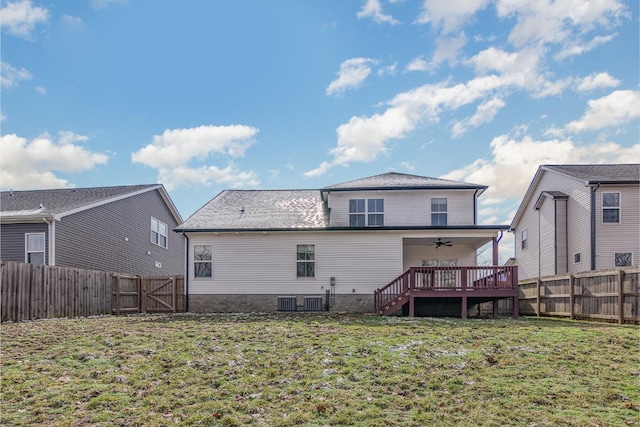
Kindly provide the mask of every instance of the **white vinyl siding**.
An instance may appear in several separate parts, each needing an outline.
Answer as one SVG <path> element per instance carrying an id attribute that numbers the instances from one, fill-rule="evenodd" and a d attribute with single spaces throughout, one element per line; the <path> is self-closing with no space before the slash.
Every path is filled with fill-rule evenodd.
<path id="1" fill-rule="evenodd" d="M 349 199 L 384 199 L 384 226 L 390 227 L 399 226 L 431 226 L 431 198 L 438 197 L 447 199 L 447 226 L 474 225 L 474 190 L 397 190 L 391 191 L 382 190 L 378 191 L 363 191 L 329 192 L 328 206 L 331 210 L 330 227 L 349 227 Z"/>
<path id="2" fill-rule="evenodd" d="M 539 245 L 540 249 L 539 254 L 541 258 L 540 275 L 545 276 L 556 274 L 555 267 L 556 256 L 555 221 L 556 220 L 554 200 L 546 197 L 539 209 L 540 233 L 538 237 L 540 240 Z"/>
<path id="3" fill-rule="evenodd" d="M 640 212 L 638 208 L 640 204 L 640 193 L 638 184 L 625 186 L 621 185 L 602 185 L 598 190 L 595 198 L 596 204 L 596 269 L 615 268 L 615 253 L 631 253 L 635 255 L 640 253 Z M 602 193 L 619 193 L 621 223 L 603 223 L 602 212 Z M 638 263 L 637 259 L 633 259 L 634 264 Z"/>
<path id="4" fill-rule="evenodd" d="M 385 285 L 402 273 L 402 239 L 398 234 L 381 232 L 302 232 L 221 234 L 196 233 L 189 236 L 190 246 L 190 263 L 193 263 L 193 245 L 213 245 L 213 277 L 209 279 L 200 278 L 189 282 L 190 294 L 269 294 L 288 295 L 292 292 L 323 295 L 330 283 L 331 276 L 336 278 L 336 293 L 357 293 L 372 294 L 374 290 Z M 315 251 L 315 276 L 301 280 L 297 277 L 296 246 L 313 244 Z M 189 271 L 190 277 L 193 280 L 193 271 Z"/>
<path id="5" fill-rule="evenodd" d="M 533 192 L 533 196 L 523 208 L 523 214 L 518 223 L 514 224 L 516 231 L 515 257 L 519 267 L 518 271 L 519 279 L 525 279 L 538 276 L 539 273 L 553 271 L 553 266 L 539 265 L 538 255 L 541 249 L 539 245 L 542 237 L 538 227 L 539 213 L 533 208 L 542 191 L 561 191 L 569 196 L 566 206 L 566 214 L 568 218 L 568 223 L 567 235 L 565 239 L 569 254 L 581 253 L 581 263 L 571 263 L 568 267 L 568 273 L 576 273 L 590 269 L 591 244 L 590 231 L 591 224 L 590 207 L 591 202 L 590 193 L 591 189 L 578 181 L 550 171 L 545 171 Z M 525 228 L 528 232 L 528 242 L 526 251 L 521 249 L 521 232 Z M 552 200 L 546 200 L 543 205 L 553 205 Z M 552 264 L 556 262 L 554 257 L 547 261 Z"/>

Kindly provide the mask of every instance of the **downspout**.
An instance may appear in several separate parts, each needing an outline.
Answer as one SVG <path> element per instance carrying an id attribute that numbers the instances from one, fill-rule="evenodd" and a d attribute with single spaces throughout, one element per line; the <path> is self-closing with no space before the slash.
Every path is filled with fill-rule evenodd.
<path id="1" fill-rule="evenodd" d="M 600 186 L 598 182 L 596 185 L 591 187 L 592 191 L 591 192 L 591 248 L 591 264 L 590 269 L 595 271 L 596 267 L 596 214 L 595 210 L 596 202 L 596 192 Z"/>
<path id="2" fill-rule="evenodd" d="M 477 225 L 477 194 L 479 190 L 480 189 L 476 189 L 474 192 L 473 209 L 473 216 L 474 220 L 473 224 L 476 225 Z"/>
<path id="3" fill-rule="evenodd" d="M 48 262 L 45 262 L 46 265 L 55 266 L 55 219 L 43 218 L 44 222 L 46 222 L 48 226 L 48 241 L 49 245 L 48 249 Z"/>
<path id="4" fill-rule="evenodd" d="M 185 252 L 185 308 L 185 312 L 189 312 L 189 238 L 184 231 L 182 234 L 185 239 L 186 239 Z"/>
<path id="5" fill-rule="evenodd" d="M 538 257 L 537 255 L 538 261 L 538 278 L 542 277 L 541 276 L 541 233 L 540 229 L 541 221 L 540 211 L 541 210 L 537 209 L 538 213 L 538 225 L 537 229 L 538 239 Z"/>
<path id="6" fill-rule="evenodd" d="M 554 274 L 558 275 L 558 239 L 557 232 L 558 234 L 558 229 L 557 220 L 558 222 L 557 213 L 557 205 L 558 201 L 554 199 L 554 234 Z"/>

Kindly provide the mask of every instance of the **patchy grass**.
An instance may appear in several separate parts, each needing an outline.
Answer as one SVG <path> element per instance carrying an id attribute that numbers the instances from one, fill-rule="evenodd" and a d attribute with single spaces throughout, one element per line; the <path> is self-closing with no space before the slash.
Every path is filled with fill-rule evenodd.
<path id="1" fill-rule="evenodd" d="M 539 319 L 506 320 L 414 319 L 407 318 L 316 314 L 260 314 L 251 315 L 163 315 L 39 321 L 1 325 L 1 359 L 0 425 L 50 425 L 54 426 L 123 425 L 326 426 L 350 425 L 375 426 L 472 425 L 493 426 L 613 426 L 640 425 L 640 345 L 638 327 Z"/>

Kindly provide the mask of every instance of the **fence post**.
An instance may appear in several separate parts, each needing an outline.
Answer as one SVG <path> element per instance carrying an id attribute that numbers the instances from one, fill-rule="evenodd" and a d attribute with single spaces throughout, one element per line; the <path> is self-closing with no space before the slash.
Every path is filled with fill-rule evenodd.
<path id="1" fill-rule="evenodd" d="M 140 313 L 146 313 L 147 307 L 147 291 L 148 283 L 147 279 L 139 276 L 137 279 L 138 285 L 138 296 L 139 298 L 138 305 L 140 309 Z"/>
<path id="2" fill-rule="evenodd" d="M 618 297 L 619 309 L 618 307 L 619 313 L 619 324 L 624 324 L 624 318 L 625 320 L 624 313 L 624 277 L 625 273 L 622 269 L 618 271 Z"/>
<path id="3" fill-rule="evenodd" d="M 173 290 L 172 295 L 172 299 L 173 313 L 176 313 L 177 309 L 177 282 L 175 276 L 171 276 L 172 288 Z"/>
<path id="4" fill-rule="evenodd" d="M 115 293 L 114 291 L 115 299 L 115 309 L 116 315 L 120 315 L 120 279 L 121 281 L 120 275 L 116 275 Z"/>
<path id="5" fill-rule="evenodd" d="M 570 318 L 572 321 L 575 317 L 575 300 L 574 283 L 575 283 L 573 275 L 569 275 L 569 288 L 570 296 L 569 294 L 570 300 Z"/>

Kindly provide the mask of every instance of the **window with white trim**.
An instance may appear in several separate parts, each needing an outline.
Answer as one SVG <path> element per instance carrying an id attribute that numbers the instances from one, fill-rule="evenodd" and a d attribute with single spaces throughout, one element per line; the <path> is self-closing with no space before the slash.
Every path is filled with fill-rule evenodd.
<path id="1" fill-rule="evenodd" d="M 349 199 L 349 227 L 365 227 L 365 199 Z"/>
<path id="2" fill-rule="evenodd" d="M 349 199 L 349 227 L 377 227 L 384 226 L 384 199 Z"/>
<path id="3" fill-rule="evenodd" d="M 630 252 L 616 252 L 615 255 L 615 259 L 614 263 L 615 267 L 621 267 L 632 266 L 633 264 L 633 254 Z"/>
<path id="4" fill-rule="evenodd" d="M 367 224 L 369 226 L 384 226 L 384 199 L 368 199 L 367 204 L 368 211 Z"/>
<path id="5" fill-rule="evenodd" d="M 528 245 L 528 231 L 527 229 L 523 229 L 521 233 L 521 249 L 527 249 Z"/>
<path id="6" fill-rule="evenodd" d="M 447 198 L 431 198 L 431 226 L 447 226 L 447 209 L 448 202 Z"/>
<path id="7" fill-rule="evenodd" d="M 168 228 L 166 224 L 160 221 L 153 217 L 151 217 L 151 224 L 150 241 L 155 244 L 164 248 L 167 248 L 168 236 Z"/>
<path id="8" fill-rule="evenodd" d="M 45 264 L 45 233 L 25 233 L 25 262 L 35 264 Z"/>
<path id="9" fill-rule="evenodd" d="M 194 278 L 212 278 L 212 245 L 194 245 Z"/>
<path id="10" fill-rule="evenodd" d="M 620 223 L 620 192 L 608 192 L 606 193 L 602 193 L 602 223 Z"/>
<path id="11" fill-rule="evenodd" d="M 315 277 L 315 245 L 311 244 L 304 244 L 302 245 L 297 245 L 297 254 L 296 258 L 297 262 L 297 277 Z"/>

